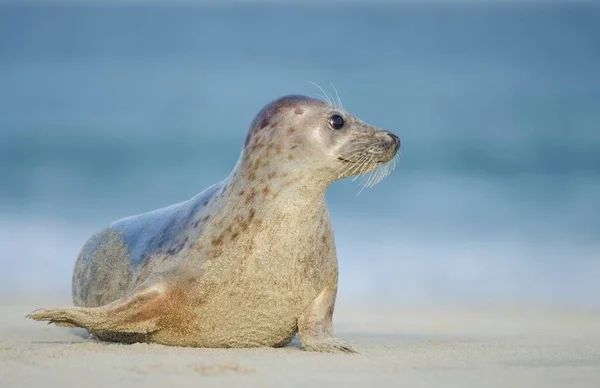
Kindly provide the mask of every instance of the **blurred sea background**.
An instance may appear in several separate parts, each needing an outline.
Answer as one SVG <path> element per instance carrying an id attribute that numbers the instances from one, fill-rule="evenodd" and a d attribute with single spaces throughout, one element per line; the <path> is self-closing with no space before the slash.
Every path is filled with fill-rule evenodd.
<path id="1" fill-rule="evenodd" d="M 54 2 L 0 1 L 0 291 L 36 300 L 50 292 L 69 296 L 73 263 L 86 238 L 112 221 L 186 200 L 227 175 L 238 159 L 250 121 L 262 106 L 281 95 L 298 93 L 313 96 L 320 91 L 308 82 L 314 81 L 331 93 L 336 86 L 345 108 L 367 122 L 399 134 L 403 151 L 394 173 L 378 185 L 359 194 L 360 184 L 347 180 L 333 184 L 327 197 L 335 232 L 340 265 L 340 302 L 369 301 L 495 304 L 518 303 L 600 309 L 600 3 L 571 1 L 503 2 L 496 1 L 278 2 L 225 1 L 220 3 L 190 2 Z"/>

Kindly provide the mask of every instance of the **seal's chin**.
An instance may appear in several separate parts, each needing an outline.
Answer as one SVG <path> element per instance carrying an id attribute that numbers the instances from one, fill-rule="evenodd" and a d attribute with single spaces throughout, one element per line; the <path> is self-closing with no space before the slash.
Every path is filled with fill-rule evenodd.
<path id="1" fill-rule="evenodd" d="M 389 160 L 379 160 L 382 158 L 372 156 L 368 157 L 364 156 L 359 158 L 354 158 L 346 156 L 338 156 L 337 159 L 339 162 L 340 167 L 335 171 L 339 174 L 336 178 L 336 180 L 369 173 L 387 163 Z"/>
<path id="2" fill-rule="evenodd" d="M 337 156 L 340 167 L 335 171 L 333 180 L 337 180 L 352 177 L 354 180 L 360 177 L 363 183 L 363 187 L 359 192 L 368 187 L 372 187 L 378 183 L 392 172 L 395 167 L 395 163 L 397 154 L 398 146 L 381 148 L 379 152 L 363 152 Z"/>

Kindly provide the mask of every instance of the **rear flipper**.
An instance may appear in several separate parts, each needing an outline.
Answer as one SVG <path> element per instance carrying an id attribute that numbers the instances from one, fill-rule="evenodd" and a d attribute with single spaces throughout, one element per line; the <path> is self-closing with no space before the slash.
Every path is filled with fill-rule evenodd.
<path id="1" fill-rule="evenodd" d="M 58 326 L 79 327 L 87 329 L 91 332 L 134 333 L 145 334 L 153 332 L 159 329 L 158 324 L 163 312 L 163 305 L 165 293 L 165 288 L 163 284 L 154 284 L 150 286 L 142 285 L 123 298 L 117 300 L 101 307 L 86 308 L 82 307 L 39 309 L 27 315 L 27 317 L 38 321 L 47 321 Z"/>

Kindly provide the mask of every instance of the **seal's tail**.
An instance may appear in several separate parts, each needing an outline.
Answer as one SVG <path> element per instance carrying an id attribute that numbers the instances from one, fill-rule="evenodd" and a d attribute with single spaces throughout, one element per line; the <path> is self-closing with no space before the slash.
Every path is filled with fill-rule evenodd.
<path id="1" fill-rule="evenodd" d="M 129 295 L 104 306 L 87 308 L 83 307 L 53 308 L 36 310 L 25 317 L 39 321 L 47 321 L 63 327 L 79 327 L 94 331 L 100 331 L 130 333 L 148 333 L 158 330 L 158 322 L 161 316 L 161 302 L 164 298 L 162 287 L 153 286 L 140 288 Z"/>

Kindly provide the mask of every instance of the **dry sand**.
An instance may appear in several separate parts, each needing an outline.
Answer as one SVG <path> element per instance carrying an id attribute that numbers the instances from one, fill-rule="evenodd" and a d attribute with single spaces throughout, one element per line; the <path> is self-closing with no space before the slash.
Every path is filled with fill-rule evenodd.
<path id="1" fill-rule="evenodd" d="M 335 317 L 336 334 L 359 347 L 360 355 L 322 354 L 299 351 L 297 339 L 288 347 L 280 349 L 206 349 L 178 348 L 145 344 L 124 345 L 102 343 L 87 339 L 83 330 L 59 328 L 24 319 L 25 314 L 36 308 L 56 304 L 56 300 L 43 303 L 9 303 L 5 301 L 0 307 L 0 387 L 105 387 L 109 386 L 180 387 L 216 386 L 299 387 L 309 386 L 412 387 L 600 387 L 600 313 L 569 311 L 534 311 L 524 308 L 475 309 L 392 306 L 338 306 Z"/>

